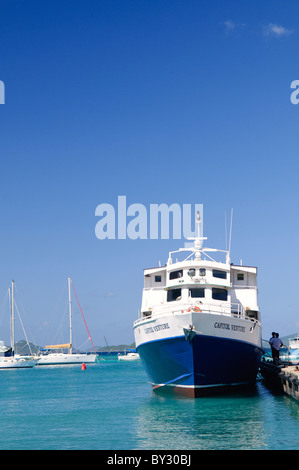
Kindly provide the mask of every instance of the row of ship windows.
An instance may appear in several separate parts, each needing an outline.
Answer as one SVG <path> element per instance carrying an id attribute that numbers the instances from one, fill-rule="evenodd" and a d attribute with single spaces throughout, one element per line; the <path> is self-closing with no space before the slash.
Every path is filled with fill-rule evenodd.
<path id="1" fill-rule="evenodd" d="M 221 278 L 222 279 L 226 279 L 227 277 L 227 271 L 217 270 L 213 269 L 212 272 L 213 277 Z M 177 270 L 169 273 L 169 279 L 171 280 L 183 277 L 183 270 Z M 195 276 L 196 272 L 197 271 L 193 268 L 192 268 L 188 270 L 187 274 L 191 277 Z M 204 268 L 200 268 L 199 271 L 199 275 L 201 276 L 205 276 L 206 274 L 206 269 Z"/>
<path id="2" fill-rule="evenodd" d="M 212 276 L 216 278 L 227 279 L 227 272 L 219 270 L 212 270 Z M 169 279 L 171 280 L 184 277 L 183 276 L 183 270 L 178 270 L 169 273 Z M 237 280 L 239 281 L 243 281 L 244 279 L 244 274 L 242 273 L 237 273 Z M 191 277 L 195 276 L 196 272 L 195 273 L 196 269 L 190 269 L 187 274 Z M 201 276 L 205 276 L 206 274 L 206 270 L 205 268 L 201 268 L 200 270 L 199 268 L 199 275 Z M 160 275 L 156 275 L 155 278 L 155 282 L 160 282 L 162 281 L 162 277 Z"/>
<path id="3" fill-rule="evenodd" d="M 221 288 L 212 288 L 212 299 L 217 300 L 223 301 L 227 301 L 228 293 L 229 292 L 225 289 Z M 179 289 L 172 289 L 167 291 L 167 302 L 171 302 L 173 301 L 180 300 L 181 298 L 182 289 L 178 288 Z M 204 298 L 205 296 L 205 289 L 203 288 L 190 288 L 189 291 L 189 296 L 192 298 Z"/>

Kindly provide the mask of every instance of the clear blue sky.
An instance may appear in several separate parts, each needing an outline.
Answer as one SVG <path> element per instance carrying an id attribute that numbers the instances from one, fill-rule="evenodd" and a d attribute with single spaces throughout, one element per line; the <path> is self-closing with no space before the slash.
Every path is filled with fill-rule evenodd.
<path id="1" fill-rule="evenodd" d="M 225 249 L 224 214 L 234 208 L 232 247 L 232 262 L 259 266 L 259 303 L 263 320 L 263 336 L 267 339 L 273 329 L 284 335 L 299 331 L 299 310 L 297 278 L 299 261 L 298 244 L 299 107 L 290 103 L 291 82 L 299 78 L 299 2 L 294 0 L 229 0 L 225 1 L 129 0 L 75 1 L 0 0 L 0 78 L 5 84 L 5 105 L 0 105 L 0 221 L 0 299 L 4 299 L 12 276 L 24 310 L 22 317 L 29 338 L 40 344 L 51 344 L 60 325 L 65 305 L 57 308 L 68 274 L 72 277 L 95 344 L 104 346 L 104 335 L 110 344 L 133 342 L 132 324 L 140 306 L 143 283 L 143 269 L 167 260 L 168 251 L 181 246 L 180 241 L 122 240 L 99 241 L 95 236 L 95 207 L 102 202 L 116 204 L 118 195 L 126 195 L 128 204 L 138 202 L 148 207 L 151 203 L 202 203 L 204 207 L 204 231 L 211 246 Z M 87 336 L 79 316 L 75 337 L 80 345 Z M 8 339 L 4 316 L 0 325 L 0 339 Z"/>

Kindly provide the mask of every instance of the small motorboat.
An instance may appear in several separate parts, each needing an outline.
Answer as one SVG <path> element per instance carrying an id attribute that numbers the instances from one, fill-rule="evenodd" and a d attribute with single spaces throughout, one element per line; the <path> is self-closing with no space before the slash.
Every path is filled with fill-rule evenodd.
<path id="1" fill-rule="evenodd" d="M 124 354 L 119 354 L 118 356 L 118 360 L 121 361 L 135 361 L 140 359 L 140 357 L 138 353 L 134 351 L 131 351 L 125 350 Z"/>

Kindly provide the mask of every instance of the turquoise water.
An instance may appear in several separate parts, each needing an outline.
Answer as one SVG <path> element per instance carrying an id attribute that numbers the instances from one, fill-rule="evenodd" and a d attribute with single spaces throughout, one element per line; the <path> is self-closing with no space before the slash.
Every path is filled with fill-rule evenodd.
<path id="1" fill-rule="evenodd" d="M 157 396 L 153 394 L 146 375 L 140 362 L 123 363 L 108 359 L 97 365 L 87 365 L 85 372 L 78 366 L 27 369 L 22 370 L 0 371 L 1 386 L 0 391 L 0 449 L 96 449 L 119 450 L 146 449 L 150 450 L 163 449 L 191 450 L 196 449 L 299 449 L 299 403 L 288 396 L 273 393 L 260 382 L 249 392 L 216 397 L 208 397 L 195 400 Z"/>

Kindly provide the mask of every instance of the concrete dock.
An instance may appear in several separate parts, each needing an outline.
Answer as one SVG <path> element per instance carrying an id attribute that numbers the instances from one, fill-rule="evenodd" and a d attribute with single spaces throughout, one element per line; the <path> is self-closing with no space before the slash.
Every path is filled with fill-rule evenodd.
<path id="1" fill-rule="evenodd" d="M 260 367 L 260 372 L 263 378 L 269 385 L 281 388 L 285 394 L 290 396 L 299 401 L 299 365 L 285 364 L 275 364 L 271 361 L 262 361 Z"/>
<path id="2" fill-rule="evenodd" d="M 297 365 L 291 365 L 285 367 L 281 369 L 280 373 L 278 374 L 280 378 L 283 387 L 284 393 L 285 393 L 299 401 L 299 366 Z"/>

